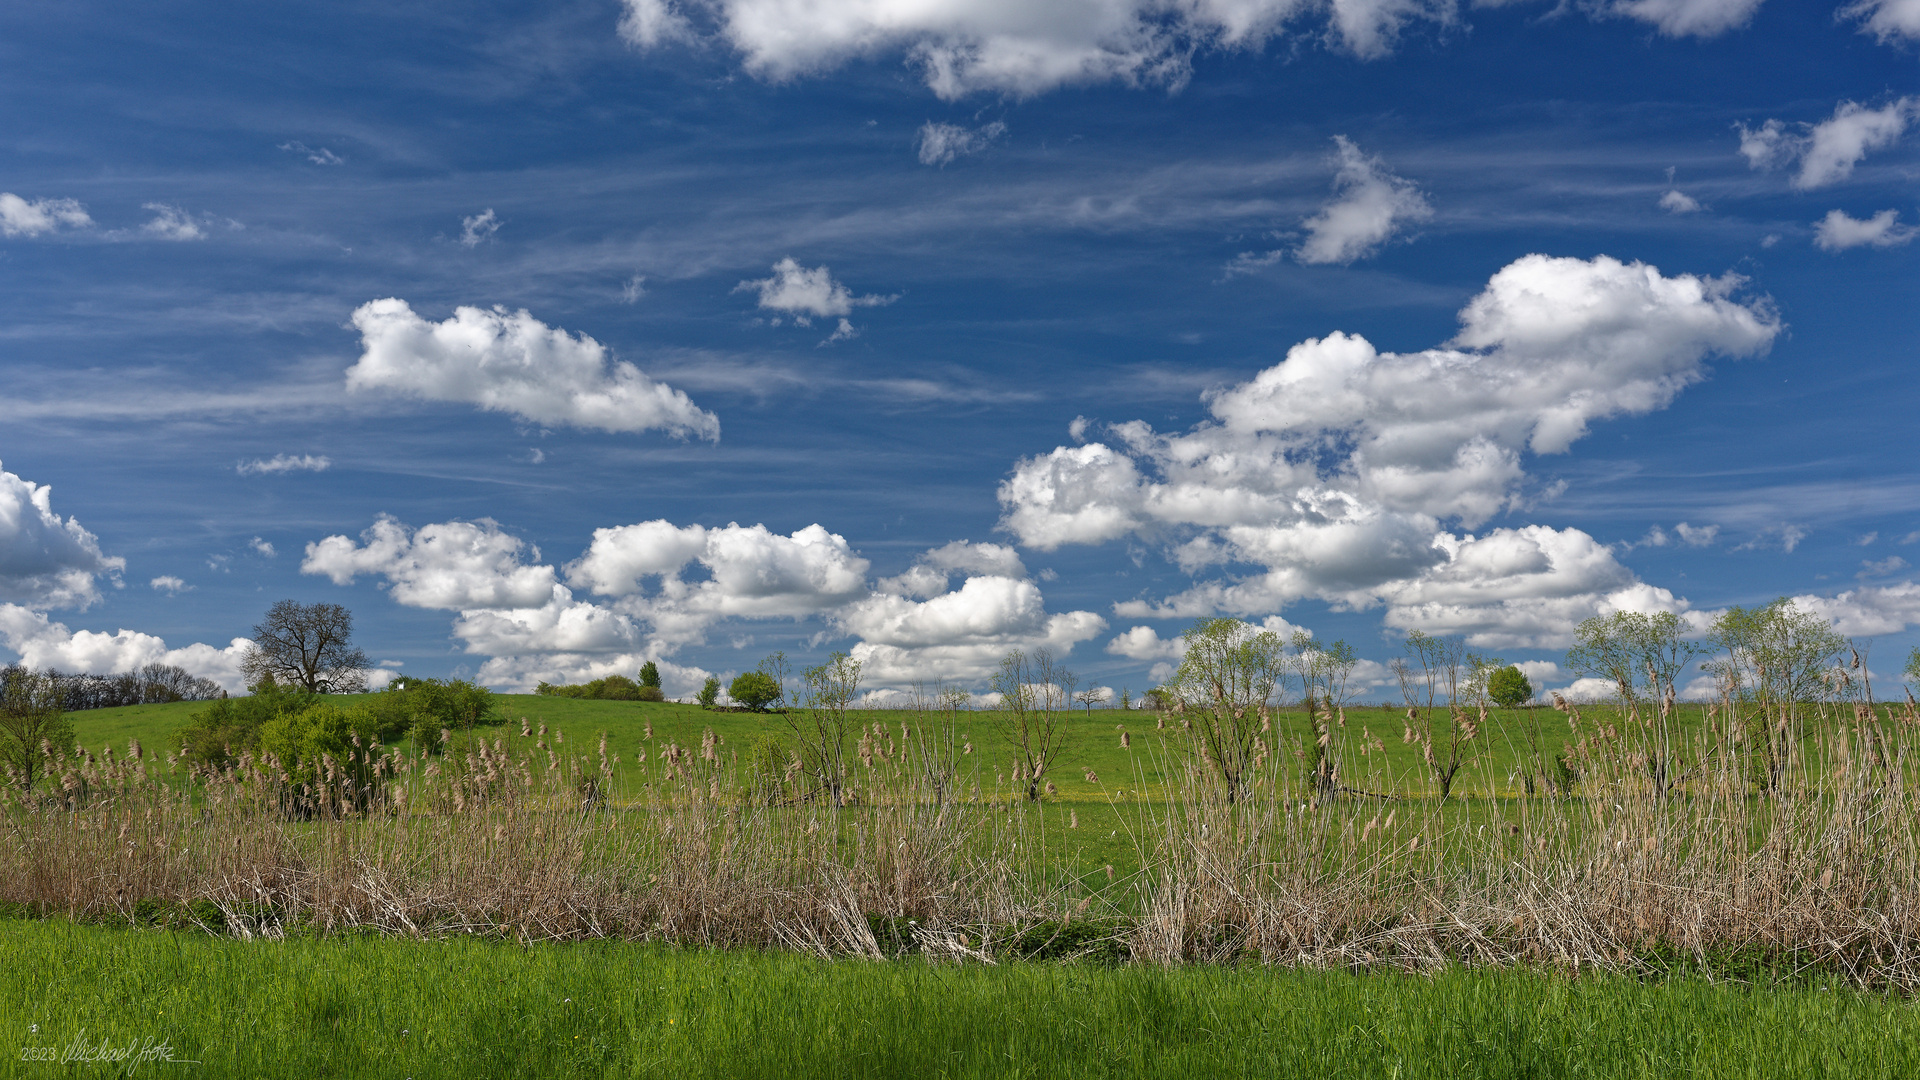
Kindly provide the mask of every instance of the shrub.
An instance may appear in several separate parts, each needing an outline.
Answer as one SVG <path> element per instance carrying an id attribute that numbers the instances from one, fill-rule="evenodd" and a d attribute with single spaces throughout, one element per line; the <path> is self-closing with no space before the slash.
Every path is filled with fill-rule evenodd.
<path id="1" fill-rule="evenodd" d="M 463 729 L 500 722 L 492 690 L 464 680 L 406 679 L 396 681 L 385 691 L 371 699 L 368 707 L 376 719 L 374 732 L 383 743 L 410 737 L 417 747 L 438 748 L 441 729 Z"/>
<path id="2" fill-rule="evenodd" d="M 258 747 L 263 753 L 272 754 L 289 774 L 311 775 L 319 769 L 323 754 L 343 763 L 354 749 L 356 736 L 362 746 L 371 744 L 380 720 L 369 707 L 359 704 L 343 707 L 327 702 L 316 702 L 300 710 L 283 712 L 262 724 L 258 732 Z"/>
<path id="3" fill-rule="evenodd" d="M 271 680 L 265 680 L 253 688 L 251 696 L 219 699 L 209 703 L 208 707 L 189 714 L 188 723 L 175 734 L 183 755 L 193 764 L 223 768 L 232 765 L 243 752 L 259 749 L 258 734 L 263 725 L 285 711 L 301 711 L 317 700 L 318 695 L 281 687 Z"/>
<path id="4" fill-rule="evenodd" d="M 637 683 L 623 676 L 615 675 L 582 684 L 572 685 L 540 683 L 536 689 L 536 694 L 580 699 L 658 702 L 666 700 L 658 685 L 649 685 L 644 682 Z"/>
<path id="5" fill-rule="evenodd" d="M 708 677 L 698 697 L 699 704 L 703 707 L 711 709 L 715 706 L 721 687 L 718 677 Z"/>

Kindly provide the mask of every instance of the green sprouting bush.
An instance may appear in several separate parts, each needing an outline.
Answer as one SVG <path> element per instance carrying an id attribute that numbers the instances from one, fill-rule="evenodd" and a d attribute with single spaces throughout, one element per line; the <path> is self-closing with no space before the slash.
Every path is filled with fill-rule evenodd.
<path id="1" fill-rule="evenodd" d="M 175 734 L 184 757 L 190 762 L 202 766 L 225 767 L 234 763 L 243 752 L 259 749 L 259 731 L 265 723 L 284 712 L 303 710 L 319 699 L 319 695 L 282 687 L 268 679 L 254 687 L 251 695 L 211 700 L 205 708 L 190 713 L 187 724 Z"/>
<path id="2" fill-rule="evenodd" d="M 762 732 L 753 736 L 748 745 L 745 757 L 746 770 L 755 799 L 770 804 L 776 804 L 786 800 L 789 781 L 793 773 L 794 755 L 784 740 L 775 734 Z"/>
<path id="3" fill-rule="evenodd" d="M 464 680 L 408 679 L 403 684 L 398 679 L 388 690 L 369 699 L 368 707 L 376 718 L 374 733 L 381 741 L 390 743 L 402 738 L 411 738 L 417 747 L 437 749 L 441 730 L 461 730 L 501 722 L 492 690 Z"/>
<path id="4" fill-rule="evenodd" d="M 261 725 L 258 734 L 259 750 L 275 757 L 289 774 L 312 774 L 320 769 L 323 755 L 344 763 L 351 752 L 370 746 L 377 731 L 378 720 L 372 710 L 363 705 L 339 706 L 329 702 L 317 702 L 302 710 L 284 712 Z"/>
<path id="5" fill-rule="evenodd" d="M 706 681 L 698 697 L 699 704 L 704 708 L 713 708 L 717 702 L 718 695 L 721 689 L 719 678 L 710 676 Z"/>

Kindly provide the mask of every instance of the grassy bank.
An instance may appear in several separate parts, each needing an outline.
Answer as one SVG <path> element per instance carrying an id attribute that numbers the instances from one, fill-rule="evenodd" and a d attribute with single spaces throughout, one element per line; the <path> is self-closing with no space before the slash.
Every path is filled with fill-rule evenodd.
<path id="1" fill-rule="evenodd" d="M 1920 1070 L 1920 1016 L 1910 1001 L 1805 983 L 1765 987 L 1451 968 L 1433 976 L 1229 968 L 1103 968 L 1056 964 L 940 965 L 916 961 L 826 961 L 779 953 L 690 951 L 623 943 L 520 945 L 470 940 L 425 941 L 370 937 L 241 942 L 192 934 L 82 927 L 59 921 L 0 922 L 0 1015 L 0 1074 L 70 1076 L 72 1069 L 20 1061 L 26 1047 L 165 1042 L 183 1064 L 145 1063 L 139 1074 L 220 1077 L 672 1077 L 1264 1076 L 1897 1077 Z"/>

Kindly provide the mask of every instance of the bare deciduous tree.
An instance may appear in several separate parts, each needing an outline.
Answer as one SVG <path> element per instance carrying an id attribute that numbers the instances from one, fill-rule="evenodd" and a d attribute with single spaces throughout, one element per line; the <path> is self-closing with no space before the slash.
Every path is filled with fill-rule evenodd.
<path id="1" fill-rule="evenodd" d="M 989 680 L 993 690 L 1001 696 L 998 708 L 1000 732 L 1015 752 L 1015 774 L 1031 801 L 1039 798 L 1046 773 L 1061 749 L 1075 676 L 1057 664 L 1049 650 L 1041 647 L 1030 655 L 1019 650 L 1009 653 Z"/>
<path id="2" fill-rule="evenodd" d="M 1225 782 L 1227 798 L 1235 802 L 1248 792 L 1261 751 L 1260 736 L 1265 708 L 1276 692 L 1282 690 L 1288 673 L 1284 642 L 1278 635 L 1231 618 L 1202 619 L 1183 635 L 1187 650 L 1177 673 L 1168 685 L 1190 723 L 1200 751 Z"/>
<path id="3" fill-rule="evenodd" d="M 857 695 L 861 677 L 862 663 L 843 652 L 835 652 L 825 663 L 805 670 L 802 674 L 805 698 L 803 711 L 786 710 L 783 716 L 801 746 L 800 763 L 835 807 L 846 801 L 846 741 L 851 725 L 848 713 Z"/>
<path id="4" fill-rule="evenodd" d="M 253 627 L 253 643 L 242 660 L 242 671 L 250 686 L 270 679 L 277 684 L 293 685 L 311 693 L 352 693 L 364 691 L 369 660 L 364 652 L 352 644 L 352 614 L 341 605 L 322 603 L 305 605 L 287 599 L 274 604 L 261 623 Z"/>
<path id="5" fill-rule="evenodd" d="M 1432 636 L 1417 630 L 1410 632 L 1404 648 L 1419 666 L 1417 671 L 1403 659 L 1395 659 L 1393 666 L 1407 706 L 1407 726 L 1404 741 L 1421 743 L 1425 763 L 1439 786 L 1441 800 L 1448 798 L 1457 775 L 1478 751 L 1479 726 L 1477 720 L 1461 708 L 1461 681 L 1466 674 L 1464 646 L 1457 640 Z M 1436 705 L 1443 694 L 1446 704 L 1444 718 L 1439 714 Z"/>

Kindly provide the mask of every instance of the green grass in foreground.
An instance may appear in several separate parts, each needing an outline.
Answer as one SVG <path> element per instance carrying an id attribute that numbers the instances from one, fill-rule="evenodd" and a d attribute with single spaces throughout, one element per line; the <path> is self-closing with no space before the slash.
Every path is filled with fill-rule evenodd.
<path id="1" fill-rule="evenodd" d="M 23 1063 L 22 1051 L 51 1046 L 56 1058 L 80 1037 L 91 1047 L 165 1042 L 177 1063 L 147 1062 L 134 1068 L 141 1075 L 277 1077 L 912 1077 L 1021 1076 L 1601 1077 L 1910 1076 L 1920 1070 L 1920 1015 L 1904 1000 L 1799 984 L 1766 988 L 1454 969 L 1433 977 L 1212 968 L 1099 968 L 1054 964 L 952 967 L 913 962 L 829 962 L 782 954 L 690 952 L 621 944 L 520 946 L 475 940 L 429 941 L 369 938 L 243 942 L 168 932 L 119 930 L 49 921 L 4 921 L 0 933 L 0 1075 L 126 1074 L 126 1067 Z"/>

